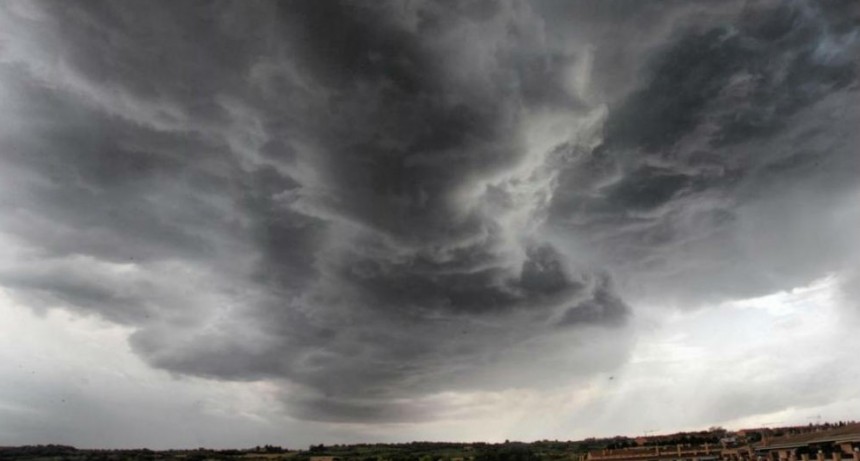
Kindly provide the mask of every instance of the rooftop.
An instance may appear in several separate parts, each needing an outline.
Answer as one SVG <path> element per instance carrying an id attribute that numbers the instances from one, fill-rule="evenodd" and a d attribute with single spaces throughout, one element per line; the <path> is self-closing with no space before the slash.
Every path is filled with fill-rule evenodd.
<path id="1" fill-rule="evenodd" d="M 860 442 L 860 423 L 856 423 L 821 431 L 796 434 L 773 438 L 766 443 L 757 444 L 756 449 L 772 449 L 791 448 L 822 443 L 837 443 Z"/>

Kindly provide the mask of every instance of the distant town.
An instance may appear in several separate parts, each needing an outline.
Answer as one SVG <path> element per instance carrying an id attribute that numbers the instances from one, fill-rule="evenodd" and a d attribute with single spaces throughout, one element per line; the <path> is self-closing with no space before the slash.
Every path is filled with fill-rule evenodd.
<path id="1" fill-rule="evenodd" d="M 171 450 L 157 451 L 145 449 L 111 450 L 83 449 L 60 445 L 40 445 L 13 447 L 0 447 L 0 460 L 78 461 L 101 460 L 184 460 L 189 461 L 222 460 L 361 461 L 860 461 L 860 423 L 853 421 L 842 421 L 834 423 L 811 424 L 799 426 L 750 428 L 732 431 L 717 427 L 702 431 L 655 435 L 590 438 L 578 441 L 553 441 L 486 443 L 417 442 L 394 444 L 312 445 L 306 449 L 292 449 L 271 444 L 243 449 L 215 450 L 203 448 L 188 450 Z"/>

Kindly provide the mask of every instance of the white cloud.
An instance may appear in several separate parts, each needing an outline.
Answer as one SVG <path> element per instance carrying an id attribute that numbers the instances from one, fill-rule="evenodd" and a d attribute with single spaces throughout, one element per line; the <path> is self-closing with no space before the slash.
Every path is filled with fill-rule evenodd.
<path id="1" fill-rule="evenodd" d="M 853 332 L 857 326 L 846 322 L 838 291 L 839 279 L 828 277 L 789 291 L 716 305 L 693 311 L 678 311 L 664 319 L 637 318 L 640 333 L 631 361 L 616 372 L 610 381 L 607 376 L 599 392 L 577 413 L 592 415 L 591 424 L 577 431 L 577 435 L 602 434 L 635 434 L 653 430 L 663 432 L 704 428 L 717 424 L 736 428 L 770 422 L 774 424 L 806 424 L 811 415 L 821 415 L 825 420 L 843 418 L 860 410 L 860 393 L 853 384 L 860 374 L 853 364 L 860 341 Z"/>
<path id="2" fill-rule="evenodd" d="M 327 430 L 311 423 L 298 423 L 284 416 L 277 401 L 278 386 L 265 381 L 235 383 L 174 376 L 167 372 L 150 368 L 129 349 L 128 338 L 132 329 L 59 309 L 52 309 L 38 316 L 31 309 L 18 305 L 4 291 L 0 293 L 0 364 L 0 445 L 31 443 L 51 443 L 70 444 L 80 447 L 120 447 L 143 446 L 154 448 L 185 447 L 240 447 L 268 443 L 301 448 L 315 439 L 313 433 L 325 434 Z"/>

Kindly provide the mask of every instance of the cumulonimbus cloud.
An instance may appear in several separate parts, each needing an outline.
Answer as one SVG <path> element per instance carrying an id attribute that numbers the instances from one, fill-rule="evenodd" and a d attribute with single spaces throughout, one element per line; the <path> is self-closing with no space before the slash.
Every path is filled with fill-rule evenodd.
<path id="1" fill-rule="evenodd" d="M 638 300 L 696 303 L 761 293 L 843 268 L 848 232 L 822 210 L 836 210 L 855 189 L 853 153 L 857 76 L 856 9 L 846 5 L 735 5 L 715 12 L 704 6 L 666 6 L 662 17 L 677 19 L 645 32 L 627 84 L 600 77 L 624 43 L 637 18 L 596 8 L 515 2 L 409 3 L 312 2 L 118 5 L 107 2 L 4 4 L 1 100 L 8 109 L 0 134 L 3 168 L 3 244 L 13 250 L 0 267 L 0 283 L 29 305 L 74 308 L 134 327 L 132 346 L 150 364 L 179 373 L 234 380 L 271 379 L 285 384 L 284 400 L 299 417 L 329 421 L 409 421 L 435 417 L 433 395 L 446 390 L 544 385 L 620 364 L 630 343 L 618 334 Z M 742 243 L 789 221 L 795 212 L 813 216 L 833 237 L 825 252 L 746 253 Z M 778 204 L 785 181 L 800 185 L 793 210 L 781 211 Z M 808 232 L 783 238 L 786 244 L 809 245 Z M 797 265 L 781 272 L 769 270 L 776 262 Z"/>

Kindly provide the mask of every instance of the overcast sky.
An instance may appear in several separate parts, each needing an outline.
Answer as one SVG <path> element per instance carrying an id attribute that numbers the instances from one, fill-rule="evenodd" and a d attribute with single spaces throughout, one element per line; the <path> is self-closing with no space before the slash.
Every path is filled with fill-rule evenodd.
<path id="1" fill-rule="evenodd" d="M 78 1 L 6 0 L 0 11 L 0 444 L 62 443 L 85 447 L 232 447 L 365 441 L 574 439 L 593 436 L 854 419 L 860 414 L 860 129 L 860 4 L 855 1 L 491 1 Z"/>

